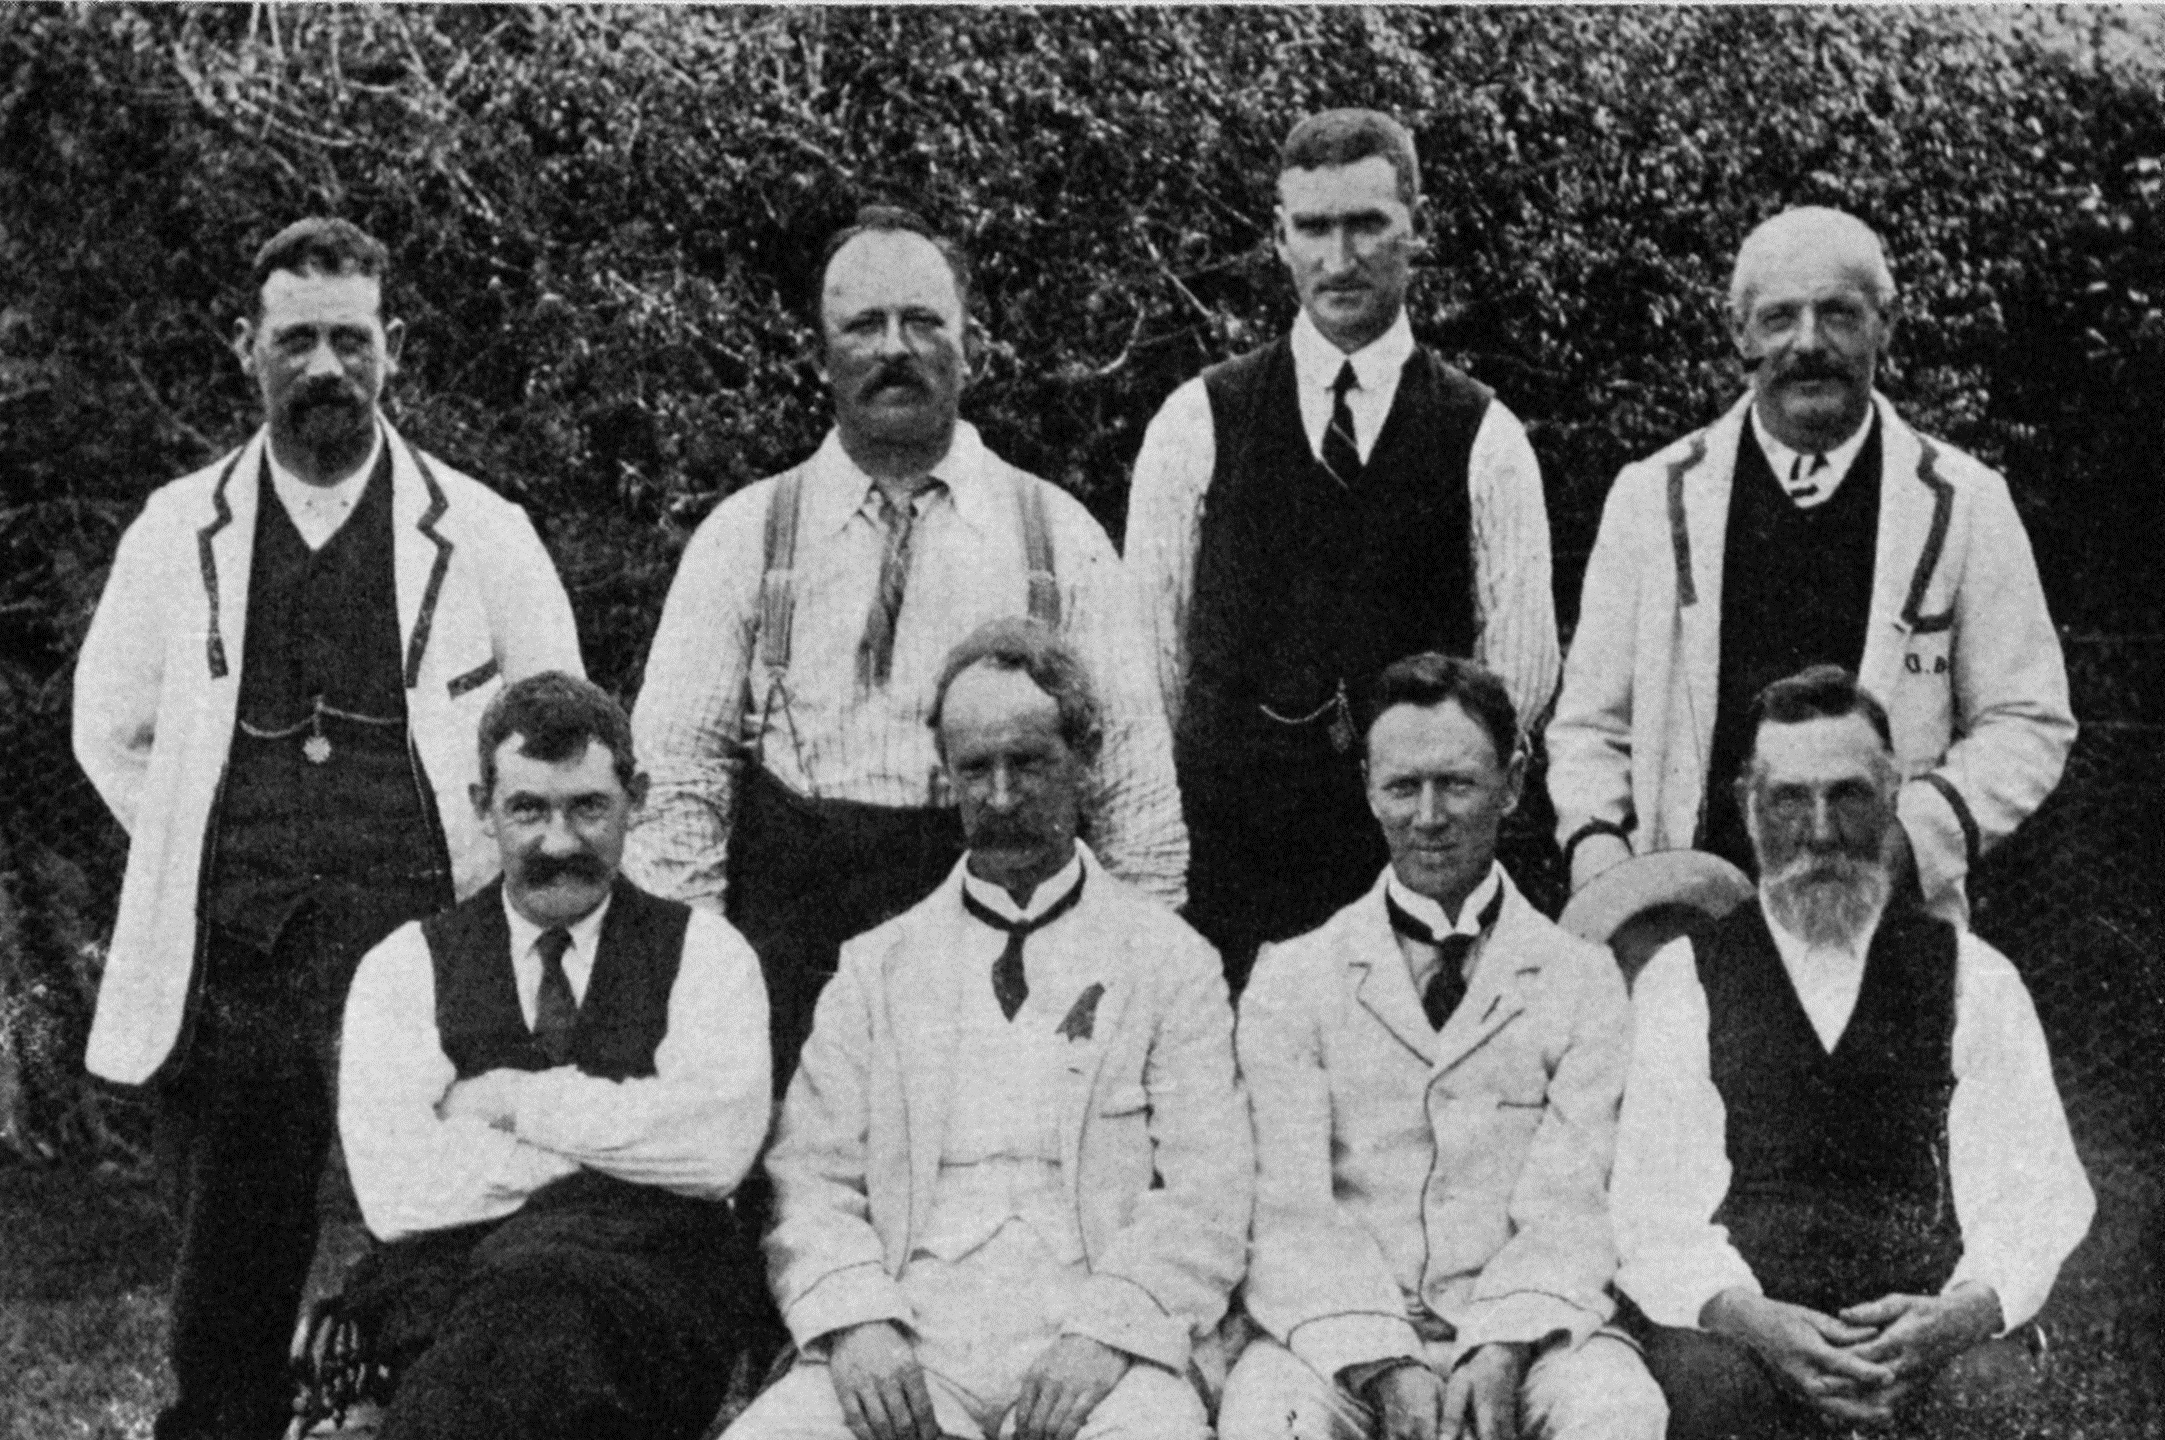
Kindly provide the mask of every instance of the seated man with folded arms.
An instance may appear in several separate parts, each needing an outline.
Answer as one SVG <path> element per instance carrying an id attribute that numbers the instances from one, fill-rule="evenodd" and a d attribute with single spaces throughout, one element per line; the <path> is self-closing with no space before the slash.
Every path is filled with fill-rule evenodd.
<path id="1" fill-rule="evenodd" d="M 754 1161 L 770 1118 L 766 1005 L 756 956 L 723 919 L 645 894 L 617 874 L 627 822 L 645 792 L 623 710 L 598 686 L 552 671 L 513 684 L 492 702 L 479 725 L 480 775 L 471 800 L 501 854 L 503 878 L 449 912 L 397 930 L 363 959 L 345 1008 L 338 1121 L 358 1200 L 378 1246 L 358 1264 L 338 1304 L 367 1358 L 398 1373 L 381 1431 L 383 1440 L 520 1440 L 695 1437 L 711 1419 L 727 1386 L 742 1324 L 738 1298 L 760 1282 L 724 1203 Z"/>
<path id="2" fill-rule="evenodd" d="M 1929 915 L 1893 883 L 1899 773 L 1884 707 L 1839 666 L 1816 666 L 1766 687 L 1754 705 L 1751 752 L 1736 787 L 1759 865 L 1759 899 L 1732 912 L 1701 940 L 1679 939 L 1657 953 L 1635 983 L 1636 1045 L 1623 1105 L 1612 1199 L 1622 1263 L 1618 1285 L 1646 1318 L 1646 1357 L 1672 1408 L 1672 1440 L 1765 1435 L 1786 1424 L 1903 1422 L 1936 1431 L 1959 1414 L 1969 1426 L 2023 1395 L 2037 1378 L 2026 1326 L 2092 1218 L 2093 1198 L 2070 1138 L 2036 1013 L 2013 965 L 1985 942 Z"/>
<path id="3" fill-rule="evenodd" d="M 1198 1384 L 1223 1379 L 1214 1333 L 1242 1267 L 1254 1174 L 1249 1127 L 1234 1068 L 1231 1013 L 1217 954 L 1169 910 L 1110 874 L 1074 833 L 1103 730 L 1090 679 L 1064 640 L 1019 616 L 987 623 L 946 656 L 929 716 L 959 806 L 966 854 L 931 897 L 842 947 L 840 971 L 823 990 L 767 1163 L 778 1217 L 765 1243 L 777 1301 L 802 1359 L 731 1427 L 728 1440 L 915 1440 L 1012 1434 L 1020 1440 L 1204 1440 L 1209 1430 Z"/>
<path id="4" fill-rule="evenodd" d="M 1528 904 L 1494 858 L 1499 821 L 1518 802 L 1525 768 L 1513 705 L 1497 676 L 1471 662 L 1424 652 L 1382 669 L 1368 703 L 1363 766 L 1367 796 L 1391 859 L 1368 893 L 1308 935 L 1263 949 L 1240 1008 L 1239 1061 L 1250 1094 L 1259 1170 L 1245 1309 L 1266 1334 L 1249 1344 L 1231 1375 L 1218 1425 L 1223 1440 L 1506 1440 L 1522 1434 L 1590 1440 L 1660 1440 L 1663 1402 L 1630 1342 L 1608 1327 L 1615 1260 L 1605 1192 L 1631 1030 L 1624 983 L 1609 953 L 1567 935 Z"/>

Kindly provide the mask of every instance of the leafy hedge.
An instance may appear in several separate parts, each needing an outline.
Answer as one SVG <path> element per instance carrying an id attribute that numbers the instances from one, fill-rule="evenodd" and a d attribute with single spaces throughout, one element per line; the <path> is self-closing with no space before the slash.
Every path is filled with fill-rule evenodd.
<path id="1" fill-rule="evenodd" d="M 12 6 L 0 11 L 0 729 L 1 854 L 50 851 L 92 876 L 93 908 L 108 906 L 117 848 L 83 786 L 64 787 L 66 670 L 120 529 L 157 483 L 208 461 L 256 424 L 255 398 L 224 347 L 256 244 L 300 213 L 342 213 L 386 240 L 397 268 L 391 303 L 413 331 L 391 408 L 408 433 L 531 507 L 571 589 L 592 671 L 627 693 L 688 527 L 723 495 L 808 453 L 827 425 L 807 312 L 820 240 L 868 198 L 908 202 L 966 238 L 977 260 L 988 351 L 966 409 L 1000 452 L 1077 492 L 1119 536 L 1128 464 L 1158 403 L 1202 365 L 1277 332 L 1292 298 L 1268 245 L 1272 153 L 1292 119 L 1323 104 L 1374 103 L 1417 127 L 1434 225 L 1413 298 L 1415 331 L 1491 384 L 1527 422 L 1545 467 L 1567 621 L 1605 487 L 1618 465 L 1711 418 L 1740 385 L 1721 314 L 1728 259 L 1750 225 L 1791 202 L 1838 203 L 1885 235 L 1905 306 L 1888 388 L 1925 427 L 2005 467 L 2035 542 L 2056 616 L 2075 630 L 2124 635 L 2165 631 L 2154 549 L 2165 511 L 2165 342 L 2159 69 L 2110 12 L 2047 20 L 1923 9 L 851 10 Z M 0 1005 L 30 964 L 0 953 Z"/>

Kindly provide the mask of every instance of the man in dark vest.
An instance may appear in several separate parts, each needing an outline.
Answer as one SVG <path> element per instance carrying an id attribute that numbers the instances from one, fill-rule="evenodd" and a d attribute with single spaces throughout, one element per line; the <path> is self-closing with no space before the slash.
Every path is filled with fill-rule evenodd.
<path id="1" fill-rule="evenodd" d="M 518 508 L 405 442 L 376 407 L 400 351 L 401 325 L 383 317 L 384 246 L 344 221 L 309 219 L 281 231 L 256 256 L 250 314 L 237 321 L 234 348 L 263 395 L 268 424 L 238 450 L 156 492 L 123 538 L 75 673 L 75 753 L 130 837 L 127 871 L 87 1056 L 93 1074 L 157 1091 L 159 1153 L 181 1224 L 169 1350 L 180 1396 L 157 1420 L 157 1436 L 273 1437 L 291 1418 L 285 1352 L 317 1236 L 317 1192 L 332 1136 L 331 1054 L 347 982 L 362 953 L 402 922 L 437 911 L 487 881 L 497 862 L 465 803 L 477 716 L 506 678 L 580 664 L 573 618 L 548 556 Z"/>
<path id="2" fill-rule="evenodd" d="M 711 1419 L 728 1383 L 741 1327 L 738 1307 L 762 1280 L 748 1246 L 737 1245 L 726 1200 L 755 1160 L 769 1117 L 766 1009 L 756 956 L 724 919 L 650 896 L 617 875 L 628 820 L 645 793 L 622 709 L 595 685 L 551 672 L 507 688 L 483 716 L 472 808 L 501 853 L 503 879 L 446 913 L 400 928 L 363 960 L 346 1007 L 338 1118 L 360 1207 L 380 1246 L 360 1262 L 338 1304 L 370 1364 L 397 1374 L 381 1432 L 385 1440 L 528 1440 L 695 1436 Z"/>
<path id="3" fill-rule="evenodd" d="M 1755 700 L 1739 801 L 1758 861 L 1758 902 L 1741 906 L 1700 939 L 1680 939 L 1657 953 L 1636 981 L 1634 1058 L 1626 1083 L 1610 1202 L 1622 1262 L 1617 1285 L 1644 1316 L 1647 1362 L 1667 1395 L 1673 1440 L 1763 1435 L 1782 1422 L 1882 1423 L 1900 1417 L 1931 1428 L 1956 1415 L 1973 1425 L 2023 1395 L 2036 1381 L 2034 1317 L 2093 1214 L 2093 1196 L 2073 1148 L 2037 1016 L 2015 968 L 1986 943 L 1928 914 L 1894 885 L 1897 776 L 1886 710 L 1845 671 L 1827 665 L 1774 683 Z"/>
<path id="4" fill-rule="evenodd" d="M 1412 259 L 1423 248 L 1418 165 L 1411 135 L 1388 115 L 1337 109 L 1302 120 L 1280 150 L 1275 237 L 1302 304 L 1288 337 L 1213 368 L 1175 392 L 1152 423 L 1135 464 L 1126 555 L 1152 628 L 1191 846 L 1187 916 L 1220 949 L 1237 990 L 1260 943 L 1302 933 L 1367 891 L 1386 858 L 1364 798 L 1349 702 L 1391 660 L 1430 649 L 1477 660 L 1498 675 L 1531 734 L 1548 710 L 1558 673 L 1547 520 L 1538 466 L 1520 423 L 1480 385 L 1415 343 L 1404 305 Z"/>
<path id="5" fill-rule="evenodd" d="M 1895 285 L 1878 237 L 1853 215 L 1807 206 L 1766 220 L 1739 247 L 1729 292 L 1732 337 L 1750 375 L 1750 389 L 1720 420 L 1621 472 L 1604 506 L 1556 715 L 1548 730 L 1550 790 L 1574 890 L 1630 856 L 1686 848 L 1706 849 L 1750 872 L 1753 852 L 1731 784 L 1748 749 L 1751 699 L 1769 682 L 1817 663 L 1844 666 L 1887 705 L 1901 779 L 1895 867 L 1940 917 L 1965 922 L 1967 871 L 2039 805 L 2057 782 L 2075 733 L 2062 655 L 2024 530 L 2001 477 L 1962 453 L 1909 427 L 1873 386 L 1878 361 L 1894 334 Z"/>

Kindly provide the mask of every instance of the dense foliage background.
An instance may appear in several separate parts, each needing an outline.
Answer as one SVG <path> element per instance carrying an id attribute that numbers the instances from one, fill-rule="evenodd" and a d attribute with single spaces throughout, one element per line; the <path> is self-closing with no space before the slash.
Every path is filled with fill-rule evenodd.
<path id="1" fill-rule="evenodd" d="M 1413 299 L 1415 332 L 1496 389 L 1527 422 L 1544 465 L 1567 625 L 1604 490 L 1619 464 L 1711 419 L 1741 385 L 1721 317 L 1729 256 L 1754 222 L 1793 202 L 1841 204 L 1885 235 L 1904 301 L 1888 389 L 1919 424 L 2005 469 L 2069 641 L 2085 720 L 2157 721 L 2165 498 L 2165 252 L 2160 189 L 2165 127 L 2156 50 L 2118 12 L 1771 9 L 652 10 L 105 5 L 0 7 L 0 1026 L 0 1146 L 28 1153 L 127 1143 L 73 1073 L 122 844 L 66 753 L 67 670 L 119 534 L 152 488 L 223 453 L 257 424 L 256 399 L 225 348 L 255 246 L 295 216 L 336 212 L 385 239 L 398 267 L 389 304 L 412 328 L 390 408 L 406 433 L 530 507 L 570 587 L 592 671 L 629 695 L 681 542 L 719 497 L 810 452 L 827 425 L 807 311 L 821 239 L 867 199 L 908 202 L 966 239 L 978 263 L 987 358 L 965 408 L 998 451 L 1074 490 L 1120 535 L 1128 466 L 1155 406 L 1202 365 L 1276 333 L 1292 299 L 1267 243 L 1274 145 L 1298 115 L 1326 104 L 1371 103 L 1404 115 L 1419 133 L 1433 226 Z M 2091 878 L 2157 865 L 2121 844 Z M 2155 1002 L 2154 927 L 2136 940 Z"/>

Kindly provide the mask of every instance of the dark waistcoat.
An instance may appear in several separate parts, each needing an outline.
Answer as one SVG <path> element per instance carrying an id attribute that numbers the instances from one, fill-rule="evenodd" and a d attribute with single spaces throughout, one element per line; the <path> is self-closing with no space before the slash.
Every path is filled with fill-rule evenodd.
<path id="1" fill-rule="evenodd" d="M 1956 931 L 1897 900 L 1884 917 L 1870 945 L 1855 1010 L 1831 1054 L 1824 1050 L 1787 976 L 1759 903 L 1738 908 L 1699 947 L 1697 971 L 1708 1002 L 1710 1071 L 1726 1111 L 1725 1145 L 1733 1176 L 1715 1216 L 1770 1297 L 1830 1312 L 1892 1292 L 1937 1294 L 1963 1251 L 1948 1175 L 1947 1116 L 1954 1084 L 1951 1059 L 1955 1000 Z"/>
<path id="2" fill-rule="evenodd" d="M 447 852 L 432 797 L 408 738 L 394 572 L 391 464 L 387 445 L 350 516 L 321 548 L 310 552 L 262 470 L 247 603 L 249 607 L 236 724 L 213 818 L 206 914 L 228 942 L 268 955 L 293 914 L 312 901 L 334 944 L 357 955 L 398 924 L 440 908 L 452 899 Z"/>
<path id="3" fill-rule="evenodd" d="M 1731 786 L 1751 747 L 1750 714 L 1753 701 L 1765 686 L 1814 664 L 1833 663 L 1855 672 L 1861 660 L 1869 623 L 1882 481 L 1880 429 L 1875 416 L 1870 433 L 1834 496 L 1811 510 L 1797 508 L 1776 480 L 1750 423 L 1743 427 L 1728 513 L 1722 586 L 1717 697 L 1701 846 L 1756 874 L 1756 860 Z"/>
<path id="4" fill-rule="evenodd" d="M 669 1000 L 676 978 L 690 913 L 687 906 L 650 895 L 618 876 L 602 927 L 595 960 L 573 1034 L 571 1061 L 584 1073 L 614 1081 L 653 1075 L 653 1054 L 666 1032 Z M 550 1062 L 536 1046 L 518 1000 L 501 879 L 450 910 L 424 921 L 421 929 L 432 959 L 437 1023 L 442 1049 L 463 1079 L 501 1068 L 533 1071 L 550 1068 Z"/>

